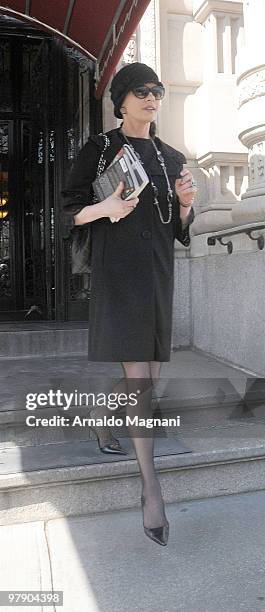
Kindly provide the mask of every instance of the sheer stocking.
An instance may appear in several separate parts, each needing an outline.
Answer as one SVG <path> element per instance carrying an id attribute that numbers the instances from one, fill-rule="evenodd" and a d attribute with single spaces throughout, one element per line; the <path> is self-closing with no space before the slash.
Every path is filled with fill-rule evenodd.
<path id="1" fill-rule="evenodd" d="M 114 444 L 116 439 L 113 435 L 110 426 L 93 426 L 93 429 L 96 430 L 99 440 L 100 446 L 104 446 L 110 444 Z M 97 406 L 92 408 L 89 413 L 91 418 L 98 418 L 103 419 L 105 415 L 107 418 L 113 415 L 115 411 L 110 410 L 107 406 L 103 405 L 104 406 Z M 125 381 L 123 377 L 111 390 L 111 393 L 127 393 L 126 379 Z"/>
<path id="2" fill-rule="evenodd" d="M 129 431 L 134 447 L 141 475 L 142 483 L 142 493 L 145 499 L 144 510 L 144 526 L 148 528 L 153 528 L 161 526 L 166 523 L 166 519 L 163 500 L 159 481 L 155 472 L 154 459 L 154 440 L 153 429 L 141 428 L 133 425 L 128 425 Z M 151 400 L 153 384 L 152 383 L 151 366 L 149 362 L 123 362 L 122 364 L 127 380 L 127 393 L 137 393 L 138 401 L 137 406 L 131 406 L 127 404 L 127 414 L 131 419 L 136 415 L 140 418 L 152 418 L 153 412 Z M 159 372 L 160 368 L 152 366 L 153 371 Z M 140 393 L 136 392 L 140 389 Z"/>

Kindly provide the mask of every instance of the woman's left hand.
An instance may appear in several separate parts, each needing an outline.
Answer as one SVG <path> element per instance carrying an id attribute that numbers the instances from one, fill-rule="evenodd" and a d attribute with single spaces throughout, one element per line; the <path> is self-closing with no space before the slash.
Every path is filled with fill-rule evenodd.
<path id="1" fill-rule="evenodd" d="M 182 177 L 181 179 L 176 179 L 175 184 L 175 190 L 181 204 L 187 207 L 192 205 L 194 201 L 197 191 L 196 182 L 193 177 L 192 173 L 187 169 L 183 169 L 180 173 Z"/>

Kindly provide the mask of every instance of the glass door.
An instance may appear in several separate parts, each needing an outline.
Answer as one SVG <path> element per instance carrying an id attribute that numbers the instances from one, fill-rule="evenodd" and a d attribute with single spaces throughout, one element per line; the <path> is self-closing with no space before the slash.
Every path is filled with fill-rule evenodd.
<path id="1" fill-rule="evenodd" d="M 0 309 L 5 311 L 15 309 L 15 303 L 14 274 L 12 245 L 13 225 L 11 220 L 12 216 L 12 195 L 10 191 L 10 161 L 12 152 L 11 148 L 12 138 L 12 121 L 0 121 Z"/>
<path id="2" fill-rule="evenodd" d="M 46 41 L 7 36 L 4 40 L 0 40 L 0 81 L 1 89 L 4 93 L 0 100 L 0 321 L 37 319 L 48 320 L 54 317 L 53 238 L 52 230 L 53 218 L 50 202 L 50 195 L 53 191 L 53 178 L 50 171 L 51 161 L 51 137 L 48 124 L 48 110 L 44 93 L 48 83 L 48 73 L 49 61 Z"/>

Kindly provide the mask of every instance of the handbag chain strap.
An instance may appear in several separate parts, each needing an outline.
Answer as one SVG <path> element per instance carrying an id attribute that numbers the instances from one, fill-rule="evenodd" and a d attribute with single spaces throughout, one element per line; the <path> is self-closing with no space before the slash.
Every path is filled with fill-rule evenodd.
<path id="1" fill-rule="evenodd" d="M 96 178 L 97 178 L 104 172 L 107 161 L 105 157 L 104 156 L 106 150 L 110 145 L 110 141 L 109 137 L 105 134 L 101 133 L 98 135 L 103 137 L 104 145 L 103 149 L 100 156 L 97 169 Z M 99 202 L 94 194 L 93 201 L 94 202 Z"/>
<path id="2" fill-rule="evenodd" d="M 108 136 L 105 134 L 103 133 L 99 134 L 99 135 L 103 137 L 104 143 L 104 147 L 100 156 L 98 164 L 97 173 L 96 177 L 98 178 L 103 172 L 105 168 L 106 162 L 107 161 L 104 156 L 104 154 L 106 150 L 110 145 L 110 140 Z"/>

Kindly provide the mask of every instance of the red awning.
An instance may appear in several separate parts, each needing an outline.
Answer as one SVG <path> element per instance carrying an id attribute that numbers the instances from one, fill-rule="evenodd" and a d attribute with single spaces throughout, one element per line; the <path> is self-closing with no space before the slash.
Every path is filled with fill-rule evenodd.
<path id="1" fill-rule="evenodd" d="M 49 32 L 64 39 L 66 43 L 77 48 L 85 55 L 96 61 L 96 76 L 97 82 L 95 95 L 98 99 L 102 94 L 130 38 L 137 26 L 150 1 L 150 0 L 10 0 L 4 0 L 4 6 L 0 4 L 0 13 L 26 21 L 31 25 Z"/>

